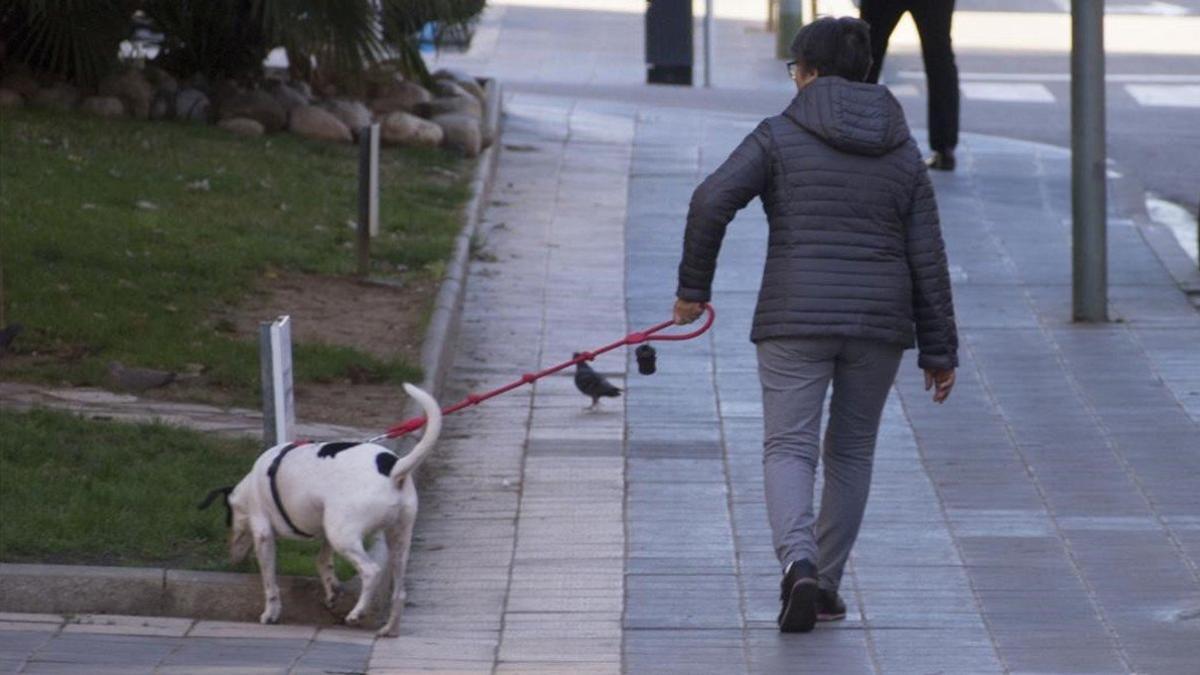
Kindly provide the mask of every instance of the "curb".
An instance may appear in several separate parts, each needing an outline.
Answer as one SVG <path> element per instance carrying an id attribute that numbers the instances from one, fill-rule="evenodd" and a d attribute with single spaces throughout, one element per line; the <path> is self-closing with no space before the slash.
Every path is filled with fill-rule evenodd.
<path id="1" fill-rule="evenodd" d="M 493 141 L 480 155 L 471 186 L 472 197 L 465 208 L 466 222 L 455 240 L 452 254 L 441 282 L 424 338 L 420 358 L 424 376 L 421 387 L 436 398 L 441 396 L 444 383 L 452 362 L 466 289 L 466 280 L 472 240 L 478 230 L 493 183 L 499 153 L 502 94 L 500 83 L 495 78 L 483 81 L 487 102 L 484 114 L 485 136 Z M 416 416 L 423 414 L 420 407 L 413 401 L 406 408 L 407 415 Z"/>
<path id="2" fill-rule="evenodd" d="M 67 614 L 117 614 L 147 616 L 174 616 L 207 620 L 257 621 L 264 605 L 260 576 L 256 574 L 146 568 L 0 563 L 0 612 Z M 464 209 L 466 217 L 442 279 L 421 350 L 422 388 L 439 398 L 453 359 L 464 300 L 471 245 L 488 201 L 498 161 L 503 94 L 498 80 L 491 79 L 482 82 L 487 98 L 484 120 L 484 137 L 492 141 L 480 155 L 471 183 L 472 197 Z M 323 607 L 321 585 L 317 578 L 279 576 L 284 622 L 324 625 L 338 624 L 357 598 L 357 578 L 347 583 L 333 611 Z M 408 415 L 421 415 L 420 405 L 411 400 L 405 411 Z"/>
<path id="3" fill-rule="evenodd" d="M 1200 293 L 1200 269 L 1179 244 L 1174 235 L 1166 226 L 1151 219 L 1146 208 L 1147 191 L 1143 182 L 1133 174 L 1125 171 L 1119 164 L 1113 163 L 1108 168 L 1122 170 L 1120 178 L 1110 178 L 1110 200 L 1119 214 L 1127 214 L 1162 265 L 1184 294 L 1195 304 Z"/>

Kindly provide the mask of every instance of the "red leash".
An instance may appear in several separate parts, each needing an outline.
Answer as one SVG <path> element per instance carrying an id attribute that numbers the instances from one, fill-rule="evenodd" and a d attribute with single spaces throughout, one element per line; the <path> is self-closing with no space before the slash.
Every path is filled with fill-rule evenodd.
<path id="1" fill-rule="evenodd" d="M 638 344 L 653 341 L 678 341 L 692 339 L 708 331 L 715 320 L 715 311 L 711 305 L 705 303 L 704 308 L 707 314 L 707 320 L 700 328 L 689 333 L 655 336 L 655 334 L 675 324 L 674 320 L 664 321 L 645 330 L 631 333 L 624 338 L 595 350 L 580 352 L 579 356 L 547 369 L 537 372 L 523 374 L 521 378 L 501 387 L 479 394 L 470 394 L 462 401 L 442 409 L 443 415 L 449 415 L 547 376 L 584 361 L 590 361 L 600 355 L 622 346 Z M 376 442 L 380 440 L 396 438 L 416 430 L 423 426 L 427 420 L 423 415 L 406 420 L 388 429 L 385 433 L 371 439 L 366 442 Z"/>

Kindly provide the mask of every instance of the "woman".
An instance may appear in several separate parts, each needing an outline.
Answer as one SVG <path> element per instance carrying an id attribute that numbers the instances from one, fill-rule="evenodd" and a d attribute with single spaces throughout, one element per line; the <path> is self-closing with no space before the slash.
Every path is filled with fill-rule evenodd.
<path id="1" fill-rule="evenodd" d="M 767 259 L 751 333 L 757 352 L 763 393 L 765 493 L 774 546 L 783 570 L 779 629 L 785 632 L 808 632 L 819 619 L 843 619 L 846 607 L 836 593 L 865 508 L 880 417 L 904 349 L 919 345 L 918 364 L 936 403 L 944 402 L 952 389 L 957 361 L 957 339 L 949 278 L 934 193 L 918 148 L 909 133 L 901 108 L 885 87 L 864 83 L 871 65 L 868 25 L 855 18 L 822 18 L 800 29 L 792 44 L 789 71 L 799 91 L 784 113 L 764 120 L 694 192 L 688 216 L 674 315 L 680 325 L 696 320 L 709 298 L 718 253 L 727 223 L 754 197 L 761 197 L 770 227 Z M 825 484 L 819 518 L 813 515 L 813 485 L 820 452 L 818 438 L 825 395 L 832 382 L 830 417 L 824 441 Z"/>

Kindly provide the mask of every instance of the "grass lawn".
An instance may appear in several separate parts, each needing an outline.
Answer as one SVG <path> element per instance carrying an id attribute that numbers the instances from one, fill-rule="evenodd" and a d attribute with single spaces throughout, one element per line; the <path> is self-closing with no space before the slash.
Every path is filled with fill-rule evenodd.
<path id="1" fill-rule="evenodd" d="M 287 272 L 349 276 L 354 270 L 353 228 L 357 201 L 357 146 L 310 142 L 285 134 L 247 139 L 216 128 L 172 123 L 100 120 L 82 115 L 7 109 L 0 113 L 0 265 L 3 269 L 4 317 L 27 327 L 0 373 L 5 378 L 105 387 L 108 362 L 178 371 L 202 369 L 211 385 L 229 390 L 246 402 L 258 400 L 258 353 L 255 341 L 233 338 L 231 326 L 212 318 L 216 307 L 236 304 L 259 279 Z M 381 236 L 372 243 L 375 274 L 438 275 L 461 225 L 460 209 L 468 197 L 468 163 L 441 151 L 386 149 L 382 154 Z M 419 368 L 401 359 L 383 359 L 344 347 L 299 342 L 295 347 L 297 383 L 332 381 L 350 374 L 388 383 L 420 379 Z"/>
<path id="2" fill-rule="evenodd" d="M 82 419 L 69 414 L 45 411 L 18 412 L 0 411 L 0 546 L 0 561 L 152 566 L 193 569 L 254 571 L 253 556 L 235 568 L 228 563 L 224 514 L 219 500 L 205 512 L 196 507 L 211 488 L 237 483 L 249 469 L 261 449 L 255 441 L 230 440 L 162 425 L 136 425 Z M 280 541 L 278 557 L 281 573 L 315 576 L 316 543 Z M 339 574 L 346 579 L 353 573 L 349 565 L 339 560 Z"/>

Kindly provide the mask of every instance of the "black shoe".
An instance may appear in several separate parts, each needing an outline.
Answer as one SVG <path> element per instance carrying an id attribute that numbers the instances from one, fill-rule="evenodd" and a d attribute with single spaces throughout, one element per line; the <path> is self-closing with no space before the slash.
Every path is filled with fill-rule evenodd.
<path id="1" fill-rule="evenodd" d="M 819 622 L 841 620 L 845 618 L 847 612 L 845 604 L 836 591 L 825 589 L 819 589 L 817 596 L 816 620 Z"/>
<path id="2" fill-rule="evenodd" d="M 807 560 L 800 560 L 791 564 L 781 583 L 781 610 L 777 621 L 780 632 L 809 632 L 814 628 L 817 618 L 817 600 L 818 590 L 815 567 Z"/>
<path id="3" fill-rule="evenodd" d="M 953 150 L 934 151 L 932 155 L 925 160 L 927 167 L 934 170 L 947 171 L 954 171 L 956 166 L 956 162 Z"/>

